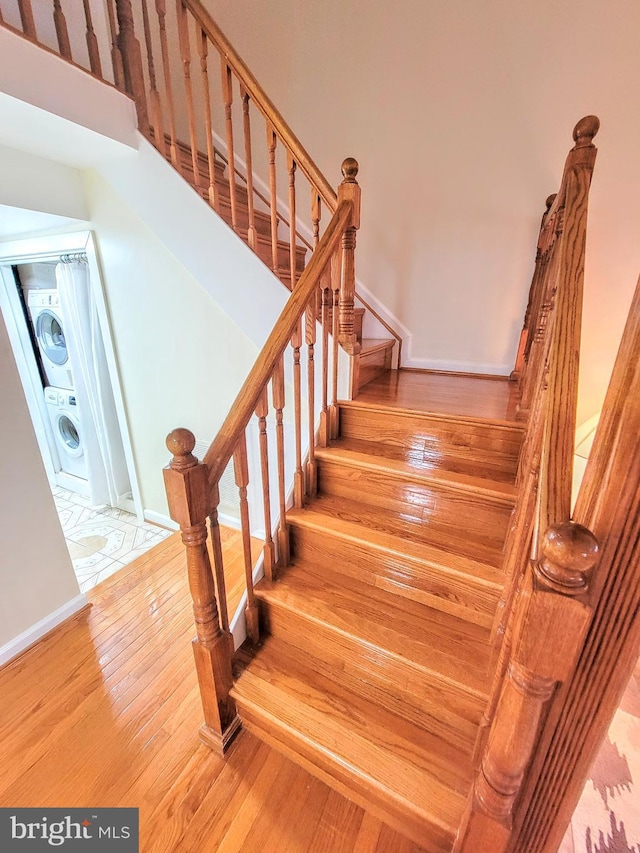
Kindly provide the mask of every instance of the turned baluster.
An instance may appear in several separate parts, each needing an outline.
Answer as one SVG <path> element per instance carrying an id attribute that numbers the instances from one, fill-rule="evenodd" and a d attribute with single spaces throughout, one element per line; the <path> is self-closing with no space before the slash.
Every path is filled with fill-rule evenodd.
<path id="1" fill-rule="evenodd" d="M 234 231 L 238 232 L 238 215 L 236 189 L 234 143 L 232 115 L 233 92 L 231 68 L 222 56 L 222 87 L 225 115 L 226 139 L 227 147 L 228 173 L 232 226 Z"/>
<path id="2" fill-rule="evenodd" d="M 252 155 L 250 120 L 250 98 L 248 93 L 242 84 L 240 87 L 243 109 L 243 125 L 246 169 L 247 191 L 248 221 L 248 233 L 247 238 L 248 244 L 255 252 L 257 248 L 257 235 L 255 225 L 254 196 Z"/>
<path id="3" fill-rule="evenodd" d="M 355 256 L 356 232 L 360 224 L 360 188 L 356 180 L 358 169 L 358 162 L 352 158 L 347 158 L 342 165 L 342 172 L 344 179 L 338 190 L 338 203 L 343 200 L 351 200 L 353 204 L 353 212 L 350 226 L 343 232 L 342 247 L 342 258 L 340 300 L 339 339 L 344 349 L 351 355 L 359 354 L 360 348 L 354 326 L 355 288 Z"/>
<path id="4" fill-rule="evenodd" d="M 163 75 L 166 96 L 169 125 L 170 143 L 170 156 L 172 165 L 179 170 L 179 162 L 176 142 L 175 115 L 171 75 L 168 43 L 166 27 L 166 4 L 165 0 L 156 0 L 155 6 L 158 19 Z"/>
<path id="5" fill-rule="evenodd" d="M 153 48 L 148 10 L 147 4 L 147 0 L 142 0 L 143 25 L 149 73 L 150 87 L 150 105 L 153 124 L 153 133 L 155 145 L 162 155 L 166 157 L 166 148 L 163 125 L 159 93 L 157 87 L 153 54 Z"/>
<path id="6" fill-rule="evenodd" d="M 239 490 L 241 527 L 247 598 L 245 612 L 248 638 L 256 645 L 259 641 L 259 623 L 258 608 L 254 593 L 253 582 L 253 568 L 251 550 L 251 531 L 248 504 L 247 489 L 249 482 L 246 436 L 243 431 L 233 456 L 235 481 Z"/>
<path id="7" fill-rule="evenodd" d="M 189 35 L 189 23 L 186 8 L 181 0 L 177 0 L 178 24 L 178 31 L 186 98 L 191 156 L 191 163 L 193 174 L 193 185 L 196 190 L 200 190 L 201 183 L 199 163 L 196 122 L 193 98 L 193 87 L 191 79 L 191 53 Z"/>
<path id="8" fill-rule="evenodd" d="M 500 695 L 481 764 L 454 849 L 455 853 L 476 853 L 480 850 L 502 853 L 507 849 L 512 826 L 513 808 L 536 743 L 542 713 L 558 682 L 562 682 L 570 672 L 587 628 L 591 612 L 587 603 L 587 593 L 590 576 L 597 559 L 598 545 L 593 534 L 586 528 L 571 521 L 550 526 L 541 545 L 542 558 L 528 574 L 519 601 L 512 655 Z"/>
<path id="9" fill-rule="evenodd" d="M 66 19 L 64 12 L 61 6 L 60 0 L 54 0 L 54 9 L 53 16 L 57 39 L 59 47 L 60 55 L 68 60 L 72 60 L 72 55 Z M 85 4 L 85 13 L 86 11 L 86 2 Z"/>
<path id="10" fill-rule="evenodd" d="M 285 401 L 284 362 L 281 356 L 276 365 L 272 379 L 272 391 L 276 420 L 276 439 L 278 482 L 279 512 L 280 516 L 277 536 L 278 546 L 278 565 L 281 569 L 289 564 L 289 537 L 286 519 L 285 457 L 283 411 Z"/>
<path id="11" fill-rule="evenodd" d="M 135 35 L 133 13 L 131 0 L 116 0 L 116 6 L 119 31 L 119 45 L 122 58 L 126 90 L 132 97 L 136 106 L 139 130 L 147 137 L 149 133 L 149 125 L 141 51 L 139 42 Z"/>
<path id="12" fill-rule="evenodd" d="M 215 177 L 215 154 L 213 140 L 212 116 L 210 96 L 210 88 L 208 76 L 208 40 L 206 32 L 201 28 L 198 40 L 198 47 L 200 60 L 202 87 L 204 96 L 205 122 L 209 179 L 208 194 L 209 203 L 214 209 L 218 209 L 217 187 Z"/>
<path id="13" fill-rule="evenodd" d="M 269 465 L 268 440 L 267 431 L 268 399 L 267 387 L 265 387 L 262 392 L 256 410 L 256 415 L 258 419 L 262 485 L 265 532 L 264 549 L 264 571 L 268 580 L 273 580 L 275 575 L 275 560 L 274 545 L 272 537 L 272 530 L 270 496 Z"/>
<path id="14" fill-rule="evenodd" d="M 91 10 L 90 5 L 90 0 L 83 0 L 84 9 L 86 24 L 86 40 L 91 70 L 93 74 L 102 77 L 102 72 L 101 63 L 97 38 L 93 27 Z"/>
<path id="15" fill-rule="evenodd" d="M 199 462 L 192 452 L 195 446 L 195 436 L 187 429 L 176 429 L 167 436 L 167 446 L 173 457 L 169 466 L 163 472 L 171 516 L 180 526 L 183 542 L 186 548 L 189 585 L 192 597 L 196 631 L 193 648 L 205 720 L 199 734 L 203 743 L 223 754 L 241 725 L 233 699 L 229 696 L 233 681 L 229 640 L 220 625 L 214 582 L 207 547 L 207 517 L 211 510 L 211 496 L 208 485 L 208 467 Z"/>
<path id="16" fill-rule="evenodd" d="M 294 408 L 295 456 L 294 489 L 294 503 L 296 507 L 302 508 L 305 490 L 304 473 L 302 466 L 302 434 L 301 411 L 301 375 L 300 352 L 302 337 L 302 324 L 299 320 L 291 340 L 293 352 L 293 374 Z"/>
<path id="17" fill-rule="evenodd" d="M 37 35 L 31 2 L 31 0 L 18 0 L 18 6 L 21 20 L 22 30 L 25 35 L 33 40 L 37 40 Z"/>
<path id="18" fill-rule="evenodd" d="M 312 498 L 317 492 L 317 477 L 315 455 L 315 352 L 317 313 L 317 298 L 314 294 L 306 309 L 305 316 L 305 339 L 307 346 L 307 385 L 308 407 L 308 438 L 309 442 L 308 459 L 306 470 L 306 492 Z"/>
<path id="19" fill-rule="evenodd" d="M 337 251 L 331 256 L 330 269 L 330 276 L 332 296 L 331 322 L 332 326 L 332 380 L 331 403 L 329 407 L 329 438 L 334 439 L 338 437 L 339 428 L 338 415 L 338 372 L 339 350 L 339 316 L 341 276 L 341 254 Z"/>
<path id="20" fill-rule="evenodd" d="M 218 510 L 220 499 L 218 484 L 210 487 L 211 493 L 211 509 L 209 515 L 209 523 L 212 546 L 214 575 L 220 619 L 221 630 L 226 634 L 229 644 L 231 656 L 235 650 L 233 637 L 230 631 L 224 564 Z"/>
<path id="21" fill-rule="evenodd" d="M 107 0 L 107 9 L 111 43 L 111 55 L 114 77 L 115 87 L 121 90 L 125 90 L 125 78 L 122 57 L 118 41 L 118 36 L 115 11 L 113 6 L 114 0 Z"/>
<path id="22" fill-rule="evenodd" d="M 330 419 L 328 405 L 329 361 L 329 331 L 333 292 L 329 286 L 330 278 L 326 273 L 322 276 L 320 289 L 321 307 L 322 349 L 322 370 L 321 391 L 322 395 L 320 417 L 319 442 L 321 446 L 327 447 L 330 437 Z"/>
<path id="23" fill-rule="evenodd" d="M 278 276 L 278 230 L 277 197 L 276 162 L 276 153 L 277 137 L 273 126 L 267 121 L 267 139 L 269 166 L 270 206 L 271 230 L 272 270 Z"/>
<path id="24" fill-rule="evenodd" d="M 296 209 L 295 176 L 297 165 L 291 154 L 287 150 L 288 191 L 289 199 L 289 261 L 291 289 L 295 287 L 297 280 L 296 247 Z"/>

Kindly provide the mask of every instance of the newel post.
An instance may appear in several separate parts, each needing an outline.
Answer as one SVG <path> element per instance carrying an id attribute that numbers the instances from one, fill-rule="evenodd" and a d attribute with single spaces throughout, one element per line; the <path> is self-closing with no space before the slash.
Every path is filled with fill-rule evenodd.
<path id="1" fill-rule="evenodd" d="M 581 646 L 591 615 L 586 596 L 590 575 L 598 556 L 598 544 L 592 533 L 581 525 L 570 521 L 553 525 L 547 530 L 541 546 L 542 558 L 527 575 L 517 609 L 512 653 L 481 763 L 454 849 L 455 853 L 477 853 L 482 850 L 501 853 L 507 849 L 512 828 L 514 806 L 538 738 L 541 715 L 557 684 L 567 679 Z"/>
<path id="2" fill-rule="evenodd" d="M 350 355 L 357 355 L 361 349 L 354 328 L 355 274 L 355 258 L 356 232 L 360 225 L 361 190 L 356 180 L 359 167 L 357 161 L 353 158 L 346 158 L 343 163 L 341 169 L 344 178 L 338 189 L 338 203 L 345 200 L 353 202 L 353 210 L 350 223 L 343 233 L 342 242 L 342 258 L 340 284 L 339 319 L 339 342 Z"/>
<path id="3" fill-rule="evenodd" d="M 140 44 L 135 34 L 133 12 L 131 0 L 116 0 L 116 8 L 119 32 L 118 37 L 118 43 L 122 60 L 126 91 L 134 100 L 136 107 L 139 129 L 145 136 L 149 136 L 149 124 L 143 68 L 143 64 Z"/>
<path id="4" fill-rule="evenodd" d="M 200 730 L 200 739 L 222 755 L 241 726 L 233 700 L 229 694 L 233 683 L 231 653 L 228 637 L 221 629 L 214 582 L 207 544 L 208 534 L 206 520 L 212 509 L 207 466 L 199 462 L 192 452 L 195 446 L 195 436 L 188 429 L 175 429 L 168 435 L 166 444 L 173 457 L 170 464 L 163 472 L 171 517 L 180 525 L 182 540 L 186 548 L 188 576 L 196 628 L 196 637 L 193 641 L 193 649 L 205 720 Z"/>

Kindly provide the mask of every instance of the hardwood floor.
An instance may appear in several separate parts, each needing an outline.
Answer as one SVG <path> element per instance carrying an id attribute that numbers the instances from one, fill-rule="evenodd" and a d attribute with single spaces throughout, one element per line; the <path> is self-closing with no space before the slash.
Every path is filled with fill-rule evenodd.
<path id="1" fill-rule="evenodd" d="M 511 422 L 515 421 L 515 412 L 518 399 L 514 383 L 509 383 L 506 378 L 480 378 L 462 374 L 432 373 L 400 369 L 392 371 L 370 382 L 360 390 L 357 398 L 358 404 L 366 404 L 390 406 L 408 410 Z"/>
<path id="2" fill-rule="evenodd" d="M 245 730 L 222 761 L 199 742 L 197 734 L 202 716 L 190 645 L 194 630 L 182 546 L 176 534 L 89 592 L 92 605 L 0 671 L 1 806 L 130 806 L 140 808 L 141 852 L 153 853 L 164 851 L 269 853 L 408 852 L 420 849 Z M 239 595 L 241 566 L 239 532 L 222 529 L 226 566 L 239 577 L 229 579 L 230 598 Z"/>

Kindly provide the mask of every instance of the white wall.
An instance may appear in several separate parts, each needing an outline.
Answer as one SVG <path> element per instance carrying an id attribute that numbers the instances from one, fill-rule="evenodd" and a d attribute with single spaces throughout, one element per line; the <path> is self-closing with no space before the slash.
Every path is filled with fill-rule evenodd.
<path id="1" fill-rule="evenodd" d="M 0 647 L 79 596 L 79 590 L 49 487 L 4 323 L 0 317 L 0 387 L 2 395 L 0 410 L 0 433 L 4 449 L 0 463 L 0 517 L 2 521 L 2 545 L 0 552 Z"/>
<path id="2" fill-rule="evenodd" d="M 257 354 L 257 348 L 217 305 L 201 285 L 99 175 L 88 171 L 85 183 L 92 224 L 95 229 L 134 453 L 144 508 L 165 515 L 167 511 L 161 468 L 170 461 L 164 440 L 171 429 L 182 425 L 191 429 L 199 440 L 210 442 L 228 411 Z"/>
<path id="3" fill-rule="evenodd" d="M 536 233 L 546 196 L 557 189 L 573 126 L 581 116 L 593 112 L 601 117 L 600 152 L 594 183 L 587 268 L 585 319 L 586 347 L 582 369 L 581 417 L 585 418 L 599 405 L 640 266 L 640 207 L 640 160 L 636 151 L 640 130 L 637 36 L 640 25 L 640 6 L 633 0 L 570 0 L 529 3 L 422 0 L 360 0 L 307 3 L 290 0 L 256 3 L 251 0 L 204 0 L 210 10 L 330 181 L 338 183 L 341 159 L 350 154 L 360 160 L 363 207 L 357 254 L 358 278 L 414 333 L 407 352 L 415 365 L 508 370 L 512 365 L 531 273 Z"/>

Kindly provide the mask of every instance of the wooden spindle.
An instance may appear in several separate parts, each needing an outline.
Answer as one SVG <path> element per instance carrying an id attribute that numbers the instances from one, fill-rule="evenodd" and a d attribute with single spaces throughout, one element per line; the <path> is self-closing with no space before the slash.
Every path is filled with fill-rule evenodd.
<path id="1" fill-rule="evenodd" d="M 321 198 L 315 187 L 312 187 L 311 194 L 311 210 L 313 242 L 313 250 L 317 247 L 319 241 L 319 237 L 321 214 Z"/>
<path id="2" fill-rule="evenodd" d="M 285 400 L 284 362 L 281 356 L 276 366 L 272 379 L 272 391 L 276 422 L 276 440 L 278 479 L 279 512 L 280 516 L 278 530 L 278 565 L 281 569 L 289 564 L 289 537 L 286 519 L 285 457 L 283 411 Z"/>
<path id="3" fill-rule="evenodd" d="M 291 288 L 292 290 L 295 286 L 297 279 L 296 248 L 296 205 L 295 182 L 295 176 L 297 165 L 290 152 L 287 152 L 288 191 L 289 205 L 289 260 Z"/>
<path id="4" fill-rule="evenodd" d="M 68 60 L 72 60 L 72 55 L 66 19 L 64 12 L 61 6 L 60 0 L 54 0 L 53 6 L 54 6 L 53 16 L 60 55 Z"/>
<path id="5" fill-rule="evenodd" d="M 309 443 L 308 458 L 306 469 L 306 492 L 309 497 L 315 496 L 317 489 L 317 477 L 315 455 L 315 357 L 316 330 L 317 318 L 317 299 L 315 295 L 307 306 L 305 317 L 305 339 L 307 346 L 307 385 L 308 407 L 308 439 Z"/>
<path id="6" fill-rule="evenodd" d="M 153 54 L 153 48 L 147 2 L 148 4 L 148 0 L 142 0 L 143 25 L 150 85 L 150 102 L 151 118 L 153 125 L 153 134 L 155 146 L 163 156 L 166 156 L 166 147 L 162 117 L 159 91 L 158 93 Z"/>
<path id="7" fill-rule="evenodd" d="M 115 12 L 113 4 L 115 0 L 107 0 L 107 9 L 111 43 L 111 56 L 114 78 L 114 82 L 117 88 L 121 90 L 125 89 L 125 79 L 121 53 L 118 41 L 118 37 Z"/>
<path id="8" fill-rule="evenodd" d="M 268 403 L 268 395 L 266 386 L 262 391 L 256 410 L 256 415 L 258 419 L 263 501 L 265 532 L 264 549 L 264 568 L 267 579 L 271 581 L 275 576 L 275 560 L 274 545 L 272 537 L 272 528 L 270 498 L 269 461 L 267 427 Z"/>
<path id="9" fill-rule="evenodd" d="M 358 169 L 358 162 L 353 158 L 346 158 L 342 165 L 342 173 L 344 178 L 338 190 L 338 201 L 348 199 L 353 202 L 353 212 L 350 226 L 346 228 L 343 234 L 340 297 L 339 339 L 342 346 L 351 355 L 359 354 L 360 348 L 354 325 L 355 291 L 355 256 L 356 232 L 360 224 L 360 188 L 356 180 Z"/>
<path id="10" fill-rule="evenodd" d="M 18 0 L 18 6 L 23 34 L 34 40 L 37 40 L 37 35 L 31 2 L 31 0 Z"/>
<path id="11" fill-rule="evenodd" d="M 297 324 L 291 341 L 293 352 L 293 376 L 294 410 L 295 454 L 294 493 L 294 503 L 297 508 L 302 508 L 304 501 L 305 485 L 304 472 L 302 466 L 302 429 L 301 406 L 301 372 L 300 353 L 302 333 L 301 320 Z"/>
<path id="12" fill-rule="evenodd" d="M 329 410 L 329 437 L 333 439 L 337 438 L 339 430 L 338 413 L 338 378 L 339 340 L 339 311 L 341 278 L 340 274 L 341 264 L 341 255 L 335 251 L 331 259 L 331 275 L 332 309 L 331 315 L 332 327 L 332 380 L 331 403 Z"/>
<path id="13" fill-rule="evenodd" d="M 93 27 L 91 10 L 90 5 L 90 0 L 83 0 L 86 25 L 86 40 L 91 70 L 91 72 L 102 79 L 102 72 L 98 41 Z"/>
<path id="14" fill-rule="evenodd" d="M 232 70 L 222 56 L 222 87 L 225 115 L 226 141 L 227 145 L 228 174 L 232 225 L 234 231 L 238 232 L 238 217 L 236 187 L 235 170 L 234 137 L 233 132 L 232 109 L 233 99 Z"/>
<path id="15" fill-rule="evenodd" d="M 276 160 L 276 153 L 277 137 L 273 126 L 267 121 L 267 140 L 269 163 L 270 208 L 271 228 L 272 270 L 278 276 L 278 230 L 277 197 Z"/>
<path id="16" fill-rule="evenodd" d="M 542 559 L 528 575 L 519 602 L 514 650 L 503 685 L 482 761 L 454 849 L 455 853 L 476 853 L 481 850 L 503 853 L 508 847 L 512 825 L 513 807 L 535 744 L 544 707 L 558 683 L 566 679 L 581 646 L 591 613 L 586 596 L 590 576 L 598 556 L 598 542 L 588 529 L 571 521 L 551 526 L 545 535 L 541 549 Z"/>
<path id="17" fill-rule="evenodd" d="M 256 645 L 259 641 L 259 623 L 258 608 L 254 593 L 253 582 L 253 568 L 251 550 L 251 533 L 247 492 L 249 480 L 246 439 L 244 431 L 240 438 L 233 457 L 234 465 L 235 482 L 239 490 L 242 542 L 247 594 L 247 604 L 245 610 L 248 637 Z"/>
<path id="18" fill-rule="evenodd" d="M 228 606 L 224 565 L 218 510 L 220 500 L 219 485 L 214 485 L 211 489 L 211 509 L 209 515 L 209 523 L 212 546 L 214 575 L 220 619 L 221 629 L 226 635 L 229 643 L 231 656 L 235 652 L 233 636 L 230 631 L 230 625 L 228 613 Z"/>
<path id="19" fill-rule="evenodd" d="M 321 387 L 322 391 L 319 438 L 320 445 L 324 447 L 328 445 L 330 437 L 330 419 L 328 405 L 329 363 L 329 331 L 333 292 L 326 281 L 321 281 L 321 317 L 322 339 L 322 374 Z"/>
<path id="20" fill-rule="evenodd" d="M 140 46 L 135 34 L 133 13 L 131 0 L 115 0 L 119 31 L 119 46 L 122 59 L 126 90 L 132 97 L 136 106 L 139 130 L 147 137 L 149 136 L 149 123 L 145 89 L 142 58 Z"/>
<path id="21" fill-rule="evenodd" d="M 221 629 L 214 582 L 207 547 L 207 517 L 211 509 L 211 496 L 208 484 L 208 468 L 194 457 L 195 437 L 188 429 L 175 429 L 167 438 L 167 446 L 172 455 L 172 462 L 163 472 L 171 516 L 180 526 L 183 542 L 186 548 L 189 585 L 192 598 L 197 637 L 192 642 L 205 719 L 200 735 L 202 742 L 224 754 L 241 725 L 230 691 L 233 683 L 230 646 L 227 637 Z"/>
<path id="22" fill-rule="evenodd" d="M 183 71 L 188 119 L 192 169 L 193 173 L 193 185 L 199 192 L 201 185 L 198 152 L 196 122 L 193 97 L 193 88 L 191 78 L 191 53 L 189 35 L 189 24 L 186 7 L 181 0 L 177 0 L 178 26 L 179 41 Z"/>
<path id="23" fill-rule="evenodd" d="M 205 123 L 207 146 L 207 154 L 209 178 L 208 195 L 209 203 L 214 209 L 218 210 L 218 194 L 215 177 L 215 154 L 213 140 L 212 114 L 210 96 L 210 88 L 208 76 L 208 38 L 205 30 L 201 28 L 198 40 L 198 47 L 200 59 L 201 78 L 204 97 Z"/>
<path id="24" fill-rule="evenodd" d="M 243 108 L 243 125 L 246 169 L 247 191 L 248 221 L 248 244 L 255 252 L 257 249 L 257 234 L 255 224 L 254 195 L 252 154 L 250 119 L 250 98 L 248 93 L 242 84 L 240 88 Z"/>
<path id="25" fill-rule="evenodd" d="M 171 68 L 166 27 L 166 4 L 165 0 L 156 0 L 156 10 L 158 18 L 163 74 L 167 104 L 170 140 L 170 156 L 172 165 L 181 172 L 179 161 L 176 141 L 175 114 L 172 83 L 171 80 Z"/>

